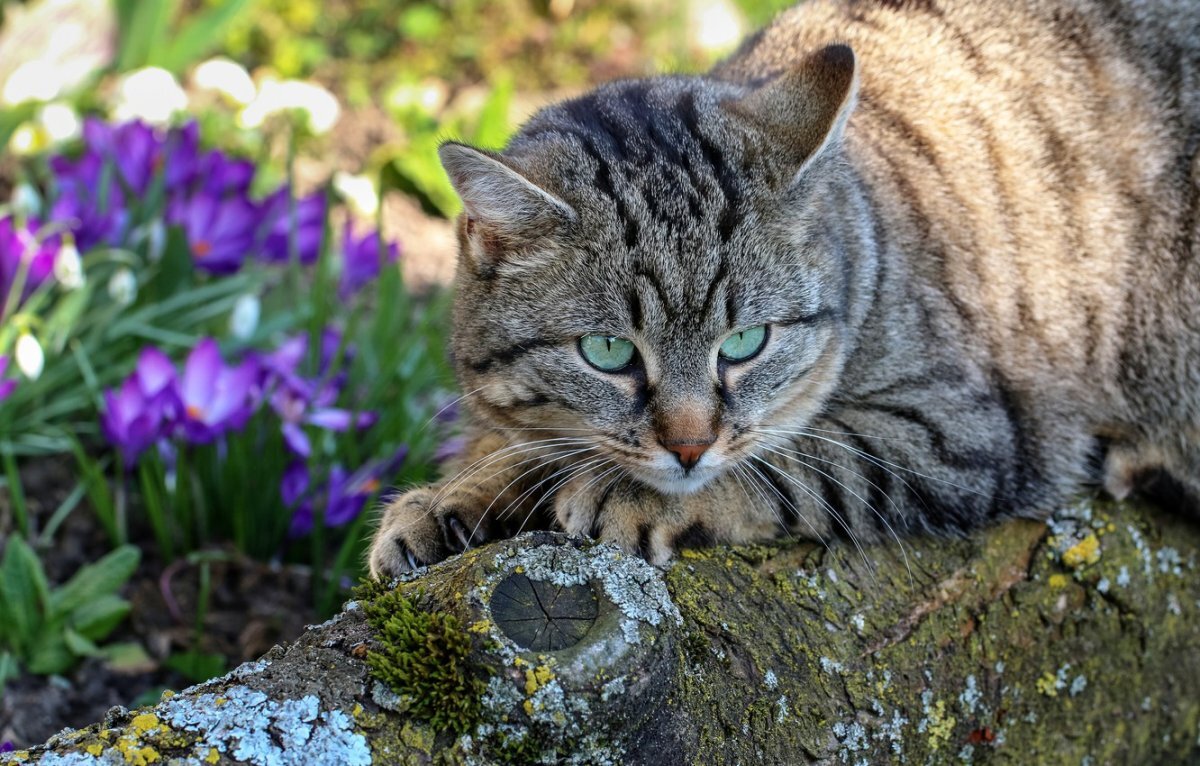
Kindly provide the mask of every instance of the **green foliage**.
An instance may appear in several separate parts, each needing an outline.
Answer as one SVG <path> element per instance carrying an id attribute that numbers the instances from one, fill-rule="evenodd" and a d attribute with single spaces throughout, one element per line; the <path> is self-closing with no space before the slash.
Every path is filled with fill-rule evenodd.
<path id="1" fill-rule="evenodd" d="M 343 83 L 341 89 L 363 103 L 392 84 L 397 77 L 412 82 L 434 77 L 455 85 L 486 82 L 498 76 L 511 76 L 529 90 L 584 85 L 597 79 L 597 72 L 626 71 L 632 65 L 648 72 L 647 59 L 684 61 L 693 69 L 704 64 L 689 49 L 683 4 L 645 2 L 641 0 L 577 0 L 573 5 L 536 0 L 347 0 L 332 3 L 316 0 L 257 0 L 256 12 L 232 26 L 225 43 L 228 53 L 252 68 L 267 65 L 286 77 L 316 77 L 322 81 Z"/>
<path id="2" fill-rule="evenodd" d="M 396 151 L 393 158 L 382 168 L 381 187 L 384 192 L 396 190 L 414 197 L 426 213 L 452 218 L 462 206 L 441 165 L 437 153 L 438 146 L 448 135 L 484 148 L 501 149 L 513 130 L 507 119 L 513 93 L 512 80 L 504 80 L 492 89 L 478 114 L 472 118 L 440 119 L 414 104 L 396 109 L 395 115 L 405 128 L 408 144 L 402 151 Z"/>
<path id="3" fill-rule="evenodd" d="M 177 73 L 204 57 L 219 46 L 232 25 L 251 8 L 251 0 L 219 0 L 194 13 L 181 13 L 181 0 L 113 0 L 120 30 L 116 60 L 117 71 L 125 71 L 146 66 L 158 66 Z"/>
<path id="4" fill-rule="evenodd" d="M 409 713 L 439 730 L 446 729 L 458 735 L 466 732 L 478 721 L 482 696 L 487 687 L 480 671 L 470 663 L 471 639 L 457 618 L 447 613 L 426 611 L 398 589 L 381 592 L 376 588 L 374 597 L 361 603 L 380 649 L 368 652 L 367 661 L 373 675 L 385 682 L 409 703 Z"/>
<path id="5" fill-rule="evenodd" d="M 778 13 L 792 6 L 797 4 L 797 0 L 733 0 L 754 28 L 763 26 L 770 22 Z"/>
<path id="6" fill-rule="evenodd" d="M 65 585 L 52 589 L 36 554 L 19 535 L 8 538 L 0 568 L 0 683 L 15 674 L 19 665 L 38 675 L 65 672 L 82 657 L 102 655 L 103 651 L 97 644 L 109 635 L 129 612 L 130 604 L 116 594 L 134 572 L 140 558 L 139 550 L 131 546 L 121 546 L 98 561 L 82 568 Z"/>

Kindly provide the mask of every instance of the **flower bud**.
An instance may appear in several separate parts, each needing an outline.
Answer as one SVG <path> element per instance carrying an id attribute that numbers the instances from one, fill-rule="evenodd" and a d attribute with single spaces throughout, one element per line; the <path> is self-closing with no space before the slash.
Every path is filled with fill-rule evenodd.
<path id="1" fill-rule="evenodd" d="M 19 370 L 30 380 L 37 380 L 43 371 L 45 362 L 43 349 L 37 339 L 26 330 L 18 337 L 15 347 L 15 359 Z"/>
<path id="2" fill-rule="evenodd" d="M 34 187 L 26 183 L 19 183 L 13 190 L 9 205 L 12 214 L 19 219 L 35 218 L 40 214 L 42 203 L 41 197 Z"/>
<path id="3" fill-rule="evenodd" d="M 53 272 L 56 279 L 65 290 L 75 290 L 84 286 L 86 280 L 82 262 L 73 237 L 69 234 L 64 236 L 64 241 L 55 257 L 53 265 Z"/>
<path id="4" fill-rule="evenodd" d="M 247 340 L 253 335 L 259 322 L 261 311 L 261 302 L 255 294 L 246 294 L 239 297 L 235 303 L 231 313 L 229 325 L 231 334 L 239 340 Z"/>
<path id="5" fill-rule="evenodd" d="M 115 302 L 122 306 L 127 306 L 133 303 L 137 296 L 138 290 L 137 278 L 129 268 L 120 268 L 113 274 L 108 283 L 107 289 L 110 296 Z"/>

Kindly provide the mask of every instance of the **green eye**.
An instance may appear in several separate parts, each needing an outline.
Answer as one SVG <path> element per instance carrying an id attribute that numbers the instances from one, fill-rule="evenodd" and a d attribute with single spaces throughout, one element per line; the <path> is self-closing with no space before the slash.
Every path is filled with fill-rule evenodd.
<path id="1" fill-rule="evenodd" d="M 765 324 L 736 332 L 731 335 L 722 342 L 719 351 L 720 356 L 728 361 L 735 362 L 745 361 L 758 353 L 765 344 L 767 333 Z"/>
<path id="2" fill-rule="evenodd" d="M 588 335 L 580 338 L 579 343 L 580 353 L 587 362 L 601 371 L 610 372 L 620 371 L 629 365 L 635 353 L 635 348 L 632 342 L 623 338 L 601 335 Z"/>

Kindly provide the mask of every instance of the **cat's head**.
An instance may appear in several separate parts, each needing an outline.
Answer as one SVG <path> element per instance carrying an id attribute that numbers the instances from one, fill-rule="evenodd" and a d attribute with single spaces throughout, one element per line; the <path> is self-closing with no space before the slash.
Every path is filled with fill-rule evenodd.
<path id="1" fill-rule="evenodd" d="M 460 251 L 453 342 L 456 367 L 468 406 L 487 422 L 512 431 L 513 442 L 559 438 L 559 452 L 597 472 L 620 465 L 639 480 L 665 492 L 692 492 L 757 449 L 762 428 L 806 422 L 826 398 L 840 371 L 846 345 L 848 266 L 828 220 L 846 213 L 829 192 L 842 169 L 837 148 L 858 87 L 855 58 L 846 46 L 829 46 L 764 85 L 749 86 L 696 77 L 670 77 L 614 83 L 538 112 L 499 155 L 448 142 L 441 150 L 442 161 L 465 206 L 458 224 Z"/>

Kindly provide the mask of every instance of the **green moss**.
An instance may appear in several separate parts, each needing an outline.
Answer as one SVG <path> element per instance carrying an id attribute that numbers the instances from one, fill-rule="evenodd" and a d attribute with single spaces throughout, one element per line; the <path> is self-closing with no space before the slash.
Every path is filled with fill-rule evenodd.
<path id="1" fill-rule="evenodd" d="M 471 635 L 453 614 L 421 609 L 414 600 L 398 589 L 379 593 L 366 593 L 373 598 L 363 601 L 364 613 L 381 649 L 367 653 L 367 662 L 372 674 L 410 702 L 409 713 L 419 720 L 426 721 L 436 730 L 448 730 L 457 735 L 469 731 L 478 722 L 486 674 L 469 660 L 472 647 Z"/>

